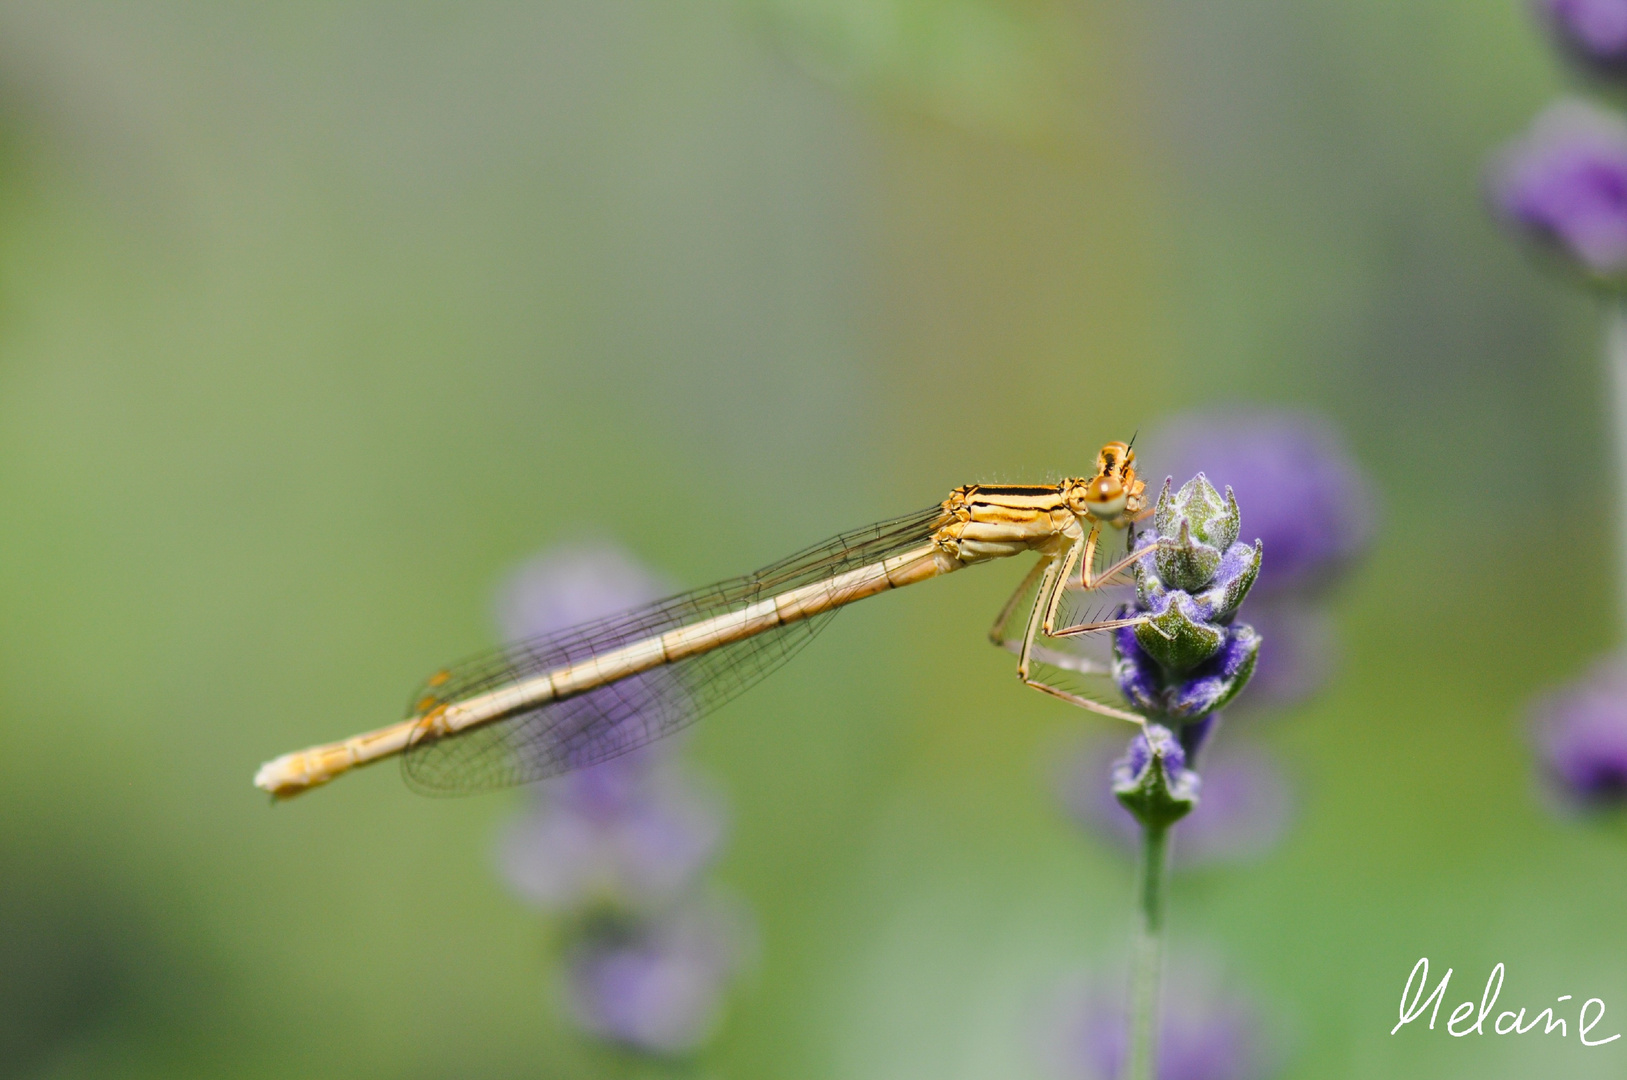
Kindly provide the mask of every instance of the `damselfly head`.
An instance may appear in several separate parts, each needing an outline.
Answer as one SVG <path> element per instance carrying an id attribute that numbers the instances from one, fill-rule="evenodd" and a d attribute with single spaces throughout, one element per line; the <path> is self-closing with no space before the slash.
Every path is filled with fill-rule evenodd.
<path id="1" fill-rule="evenodd" d="M 1067 499 L 1076 513 L 1087 515 L 1095 521 L 1117 523 L 1123 518 L 1136 516 L 1142 508 L 1141 501 L 1144 483 L 1136 479 L 1133 450 L 1124 442 L 1111 442 L 1102 447 L 1097 457 L 1095 475 L 1086 481 L 1075 483 Z"/>

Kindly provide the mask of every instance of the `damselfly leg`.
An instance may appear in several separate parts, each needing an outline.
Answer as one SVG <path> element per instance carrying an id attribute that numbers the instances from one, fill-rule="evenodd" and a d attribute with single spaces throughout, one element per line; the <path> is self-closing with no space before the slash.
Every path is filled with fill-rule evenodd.
<path id="1" fill-rule="evenodd" d="M 1112 703 L 1117 697 L 1111 685 L 1111 666 L 1104 647 L 1095 659 L 1064 646 L 1055 649 L 1039 639 L 1071 638 L 1101 633 L 1139 623 L 1141 618 L 1086 619 L 1064 627 L 1055 627 L 1062 600 L 1079 562 L 1095 558 L 1094 529 L 1090 536 L 1071 543 L 1063 554 L 1044 553 L 1003 608 L 989 634 L 993 643 L 1018 655 L 1018 676 L 1025 685 L 1093 712 L 1140 724 L 1143 718 Z M 1092 590 L 1124 582 L 1120 576 L 1137 556 L 1133 554 L 1092 574 L 1087 566 L 1082 580 L 1089 582 Z M 1021 634 L 1012 634 L 1012 622 L 1031 595 Z M 1061 678 L 1042 676 L 1036 669 L 1043 667 L 1070 676 L 1075 685 L 1066 686 Z"/>

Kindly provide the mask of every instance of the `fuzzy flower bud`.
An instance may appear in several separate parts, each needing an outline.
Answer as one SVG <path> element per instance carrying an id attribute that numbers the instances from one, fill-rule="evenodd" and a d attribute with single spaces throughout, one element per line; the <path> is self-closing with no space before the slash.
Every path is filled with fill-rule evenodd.
<path id="1" fill-rule="evenodd" d="M 1174 865 L 1185 868 L 1249 862 L 1272 850 L 1287 832 L 1292 814 L 1293 796 L 1283 771 L 1265 749 L 1246 740 L 1224 743 L 1205 753 L 1200 801 L 1180 825 L 1180 839 L 1174 850 Z M 1140 825 L 1110 791 L 1117 747 L 1099 738 L 1082 744 L 1064 763 L 1056 778 L 1059 796 L 1071 818 L 1088 831 L 1130 852 L 1140 838 Z"/>
<path id="2" fill-rule="evenodd" d="M 1168 729 L 1152 723 L 1132 740 L 1126 757 L 1115 764 L 1113 772 L 1113 791 L 1118 801 L 1148 828 L 1164 828 L 1191 812 L 1196 803 L 1199 783 L 1197 775 L 1185 767 L 1185 753 L 1180 743 Z"/>

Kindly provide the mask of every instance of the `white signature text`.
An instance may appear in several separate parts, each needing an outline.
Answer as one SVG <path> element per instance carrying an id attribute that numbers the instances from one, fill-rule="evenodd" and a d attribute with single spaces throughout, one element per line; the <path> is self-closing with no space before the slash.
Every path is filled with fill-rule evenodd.
<path id="1" fill-rule="evenodd" d="M 1403 990 L 1398 1022 L 1392 1030 L 1391 1035 L 1429 1011 L 1428 1027 L 1433 1030 L 1453 972 L 1450 968 L 1431 993 L 1425 996 L 1429 974 L 1429 961 L 1422 957 L 1414 967 Z M 1446 1030 L 1454 1037 L 1486 1033 L 1486 1023 L 1495 1008 L 1503 986 L 1506 965 L 1498 962 L 1492 970 L 1479 1001 L 1464 1001 L 1453 1010 L 1446 1023 Z M 1490 1029 L 1499 1035 L 1532 1033 L 1540 1025 L 1542 1035 L 1557 1032 L 1562 1037 L 1568 1036 L 1567 1010 L 1548 1006 L 1526 1021 L 1526 1010 L 1497 1012 Z M 1602 1046 L 1620 1039 L 1620 1033 L 1597 1039 L 1589 1037 L 1603 1018 L 1605 1007 L 1603 1000 L 1595 997 L 1584 1002 L 1576 1016 L 1575 1033 L 1584 1046 Z M 1557 997 L 1556 1006 L 1573 1000 L 1572 994 Z"/>

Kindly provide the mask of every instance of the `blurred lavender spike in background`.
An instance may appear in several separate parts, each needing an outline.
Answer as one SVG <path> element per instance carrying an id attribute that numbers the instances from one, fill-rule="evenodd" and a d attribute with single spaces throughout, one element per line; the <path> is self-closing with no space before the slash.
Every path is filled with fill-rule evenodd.
<path id="1" fill-rule="evenodd" d="M 1369 481 L 1331 424 L 1313 414 L 1295 410 L 1235 409 L 1186 414 L 1166 422 L 1148 438 L 1149 460 L 1155 453 L 1158 470 L 1182 477 L 1202 471 L 1217 488 L 1231 487 L 1246 516 L 1246 535 L 1261 539 L 1265 556 L 1252 594 L 1255 598 L 1324 585 L 1365 549 L 1374 531 L 1375 502 Z"/>
<path id="2" fill-rule="evenodd" d="M 1204 970 L 1189 970 L 1190 965 L 1175 964 L 1170 974 L 1160 1037 L 1159 1080 L 1264 1080 L 1277 1071 L 1257 1007 L 1234 987 L 1222 987 Z M 1114 994 L 1092 981 L 1081 979 L 1063 989 L 1054 1013 L 1047 1054 L 1051 1073 L 1059 1080 L 1119 1080 L 1126 1056 L 1125 1012 Z"/>
<path id="3" fill-rule="evenodd" d="M 562 777 L 545 787 L 528 810 L 509 824 L 499 845 L 499 861 L 505 879 L 523 900 L 557 912 L 599 903 L 632 910 L 654 910 L 671 903 L 688 891 L 716 857 L 726 831 L 721 802 L 698 789 L 672 763 L 635 753 Z"/>
<path id="4" fill-rule="evenodd" d="M 1325 684 L 1338 662 L 1341 647 L 1329 614 L 1313 599 L 1278 593 L 1251 599 L 1247 612 L 1248 619 L 1266 645 L 1259 652 L 1247 695 L 1242 696 L 1232 709 L 1253 711 L 1265 707 L 1281 707 L 1297 704 L 1310 697 Z"/>
<path id="5" fill-rule="evenodd" d="M 1627 271 L 1627 125 L 1619 116 L 1579 99 L 1560 100 L 1538 116 L 1526 133 L 1507 145 L 1492 162 L 1489 178 L 1489 191 L 1494 210 L 1517 231 L 1568 256 L 1591 275 L 1614 279 Z"/>
<path id="6" fill-rule="evenodd" d="M 721 801 L 698 788 L 673 761 L 670 740 L 569 774 L 539 788 L 529 809 L 510 824 L 498 848 L 502 874 L 521 898 L 555 912 L 586 915 L 570 933 L 562 973 L 564 1000 L 573 1019 L 586 1033 L 646 1055 L 677 1056 L 698 1048 L 717 1026 L 728 982 L 740 966 L 751 920 L 744 911 L 715 897 L 697 900 L 704 874 L 719 852 L 726 827 Z M 670 591 L 656 575 L 612 543 L 557 546 L 521 567 L 498 594 L 498 622 L 510 640 L 549 633 L 646 603 Z"/>
<path id="7" fill-rule="evenodd" d="M 1539 16 L 1548 26 L 1563 50 L 1584 66 L 1600 74 L 1618 76 L 1627 73 L 1627 0 L 1537 0 L 1536 6 Z"/>
<path id="8" fill-rule="evenodd" d="M 1287 782 L 1271 756 L 1252 742 L 1224 741 L 1205 756 L 1200 800 L 1179 825 L 1173 850 L 1176 867 L 1189 868 L 1251 861 L 1264 856 L 1280 842 L 1290 824 L 1292 801 Z M 1089 831 L 1130 852 L 1138 842 L 1140 825 L 1112 794 L 1116 744 L 1109 739 L 1091 740 L 1067 757 L 1057 775 L 1058 795 L 1072 818 Z"/>
<path id="9" fill-rule="evenodd" d="M 540 789 L 530 809 L 510 825 L 499 847 L 499 863 L 508 882 L 525 900 L 556 911 L 599 902 L 641 910 L 668 903 L 688 889 L 715 857 L 725 830 L 720 801 L 702 794 L 669 763 L 670 745 L 649 748 L 566 776 Z M 501 628 L 511 640 L 555 631 L 653 600 L 667 591 L 658 577 L 617 545 L 600 541 L 557 546 L 520 567 L 500 592 L 496 607 Z"/>
<path id="10" fill-rule="evenodd" d="M 608 924 L 578 941 L 570 952 L 563 975 L 566 1001 L 574 1020 L 593 1035 L 635 1051 L 655 1056 L 678 1056 L 699 1048 L 714 1031 L 721 1017 L 724 991 L 749 957 L 752 931 L 748 915 L 736 905 L 714 898 L 630 927 Z"/>
<path id="11" fill-rule="evenodd" d="M 558 544 L 520 566 L 500 588 L 494 605 L 497 623 L 506 641 L 514 641 L 555 632 L 647 603 L 675 591 L 666 582 L 619 545 L 608 539 Z"/>
<path id="12" fill-rule="evenodd" d="M 1584 809 L 1614 808 L 1627 803 L 1627 660 L 1619 656 L 1600 662 L 1585 677 L 1540 699 L 1533 708 L 1532 734 L 1547 784 L 1567 805 Z"/>

